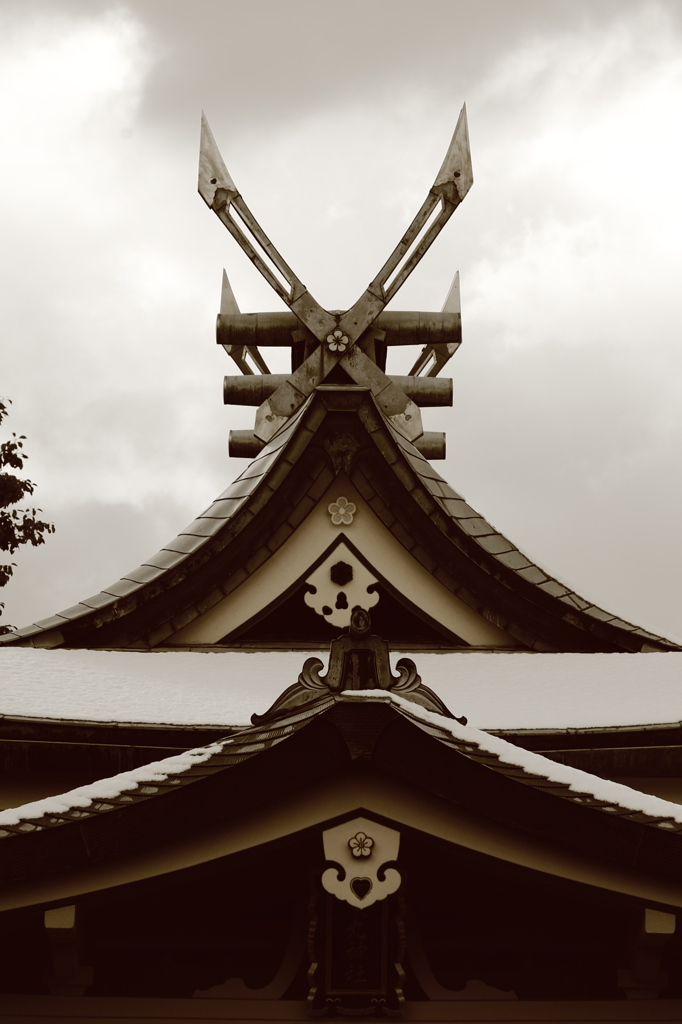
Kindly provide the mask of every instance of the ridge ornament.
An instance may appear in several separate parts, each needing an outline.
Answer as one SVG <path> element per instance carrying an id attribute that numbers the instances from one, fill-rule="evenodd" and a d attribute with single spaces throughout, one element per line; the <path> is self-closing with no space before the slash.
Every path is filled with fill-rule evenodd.
<path id="1" fill-rule="evenodd" d="M 443 163 L 422 206 L 383 267 L 350 310 L 332 313 L 323 309 L 283 259 L 247 206 L 225 166 L 206 118 L 202 115 L 198 191 L 266 280 L 297 318 L 303 330 L 291 332 L 303 343 L 306 358 L 257 408 L 254 438 L 266 444 L 318 386 L 323 383 L 338 363 L 357 385 L 369 388 L 382 411 L 407 440 L 416 441 L 424 434 L 419 406 L 377 365 L 376 346 L 383 343 L 384 331 L 373 332 L 369 329 L 423 257 L 468 192 L 473 182 L 466 111 L 464 105 Z M 436 372 L 451 353 L 447 344 L 427 346 L 422 354 L 429 366 L 437 364 Z"/>

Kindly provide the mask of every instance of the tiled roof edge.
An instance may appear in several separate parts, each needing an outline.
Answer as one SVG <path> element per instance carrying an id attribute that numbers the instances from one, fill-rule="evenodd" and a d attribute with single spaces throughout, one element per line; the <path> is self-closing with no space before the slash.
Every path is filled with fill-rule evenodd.
<path id="1" fill-rule="evenodd" d="M 224 740 L 191 750 L 56 796 L 0 812 L 0 838 L 7 838 L 58 826 L 122 808 L 159 795 L 180 785 L 185 785 L 247 759 L 283 741 L 340 701 L 389 703 L 402 715 L 432 736 L 468 758 L 516 781 L 598 812 L 619 817 L 675 834 L 682 834 L 682 806 L 556 762 L 540 754 L 515 745 L 499 736 L 467 726 L 428 710 L 406 697 L 386 691 L 368 690 L 326 694 L 295 712 L 269 725 L 247 727 Z"/>
<path id="2" fill-rule="evenodd" d="M 154 797 L 243 761 L 287 739 L 334 702 L 335 698 L 325 694 L 321 699 L 281 721 L 266 725 L 244 727 L 225 739 L 177 754 L 61 794 L 0 811 L 0 839 L 43 830 L 102 814 Z"/>
<path id="3" fill-rule="evenodd" d="M 648 794 L 552 760 L 541 754 L 516 745 L 498 735 L 482 731 L 429 711 L 400 694 L 386 694 L 401 713 L 443 740 L 466 756 L 504 775 L 509 775 L 523 783 L 537 787 L 539 783 L 547 784 L 540 787 L 563 799 L 606 813 L 623 817 L 682 835 L 682 805 Z M 343 695 L 348 699 L 377 699 L 373 691 L 348 691 Z"/>
<path id="4" fill-rule="evenodd" d="M 231 522 L 280 456 L 309 404 L 307 401 L 231 484 L 198 516 L 172 540 L 140 565 L 98 593 L 56 614 L 5 634 L 0 634 L 0 645 L 35 646 L 37 637 L 77 619 L 96 614 L 145 587 L 186 560 Z M 59 646 L 60 641 L 48 646 Z"/>
<path id="5" fill-rule="evenodd" d="M 423 485 L 450 519 L 484 551 L 507 570 L 511 570 L 522 580 L 544 594 L 556 598 L 573 611 L 590 617 L 595 622 L 603 623 L 617 630 L 641 638 L 643 647 L 657 645 L 674 650 L 682 649 L 680 645 L 662 636 L 650 632 L 615 615 L 584 599 L 567 585 L 550 575 L 471 507 L 460 494 L 455 491 L 413 445 L 384 417 L 389 430 Z"/>

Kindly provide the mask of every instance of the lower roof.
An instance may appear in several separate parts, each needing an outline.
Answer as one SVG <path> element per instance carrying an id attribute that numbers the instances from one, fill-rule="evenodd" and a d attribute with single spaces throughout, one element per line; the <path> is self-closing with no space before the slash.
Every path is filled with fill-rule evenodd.
<path id="1" fill-rule="evenodd" d="M 284 688 L 297 680 L 303 660 L 301 652 L 140 652 L 36 649 L 15 647 L 0 653 L 0 719 L 13 717 L 54 720 L 226 727 L 247 724 L 253 713 L 263 713 Z M 479 653 L 465 651 L 416 654 L 417 667 L 423 679 L 457 715 L 465 715 L 473 727 L 490 730 L 605 728 L 682 722 L 682 653 L 604 654 Z"/>
<path id="2" fill-rule="evenodd" d="M 332 692 L 321 686 L 304 705 L 219 741 L 64 794 L 0 813 L 0 861 L 7 884 L 1 898 L 13 906 L 71 897 L 75 893 L 122 883 L 118 874 L 103 882 L 108 866 L 132 856 L 140 879 L 160 872 L 146 861 L 163 856 L 162 874 L 181 867 L 173 853 L 190 842 L 192 856 L 203 861 L 226 855 L 243 839 L 242 849 L 269 841 L 274 825 L 289 835 L 297 829 L 289 804 L 302 797 L 309 827 L 319 828 L 321 821 L 359 811 L 388 785 L 394 799 L 392 811 L 382 796 L 374 812 L 401 821 L 416 798 L 420 811 L 415 826 L 464 846 L 490 849 L 494 856 L 520 863 L 530 855 L 537 871 L 569 877 L 650 902 L 682 907 L 682 807 L 568 767 L 425 709 L 410 699 L 382 690 Z M 330 796 L 340 786 L 348 790 L 345 807 L 335 808 Z M 217 827 L 222 838 L 208 841 L 206 829 Z M 311 802 L 311 784 L 326 801 Z"/>

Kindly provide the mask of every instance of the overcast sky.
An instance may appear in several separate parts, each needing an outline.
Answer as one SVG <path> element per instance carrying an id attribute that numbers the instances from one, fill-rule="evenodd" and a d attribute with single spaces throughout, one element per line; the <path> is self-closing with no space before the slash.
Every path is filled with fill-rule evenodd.
<path id="1" fill-rule="evenodd" d="M 613 613 L 676 639 L 682 638 L 682 285 L 682 6 L 678 0 L 406 0 L 138 0 L 113 4 L 96 0 L 0 0 L 0 263 L 1 393 L 14 401 L 5 427 L 26 435 L 37 502 L 58 530 L 43 547 L 17 553 L 15 578 L 0 595 L 7 602 L 4 620 L 21 626 L 86 598 L 133 568 L 185 527 L 245 466 L 227 456 L 228 429 L 253 427 L 253 411 L 222 406 L 222 375 L 236 370 L 213 339 L 222 268 L 226 267 L 242 311 L 284 308 L 196 193 L 199 119 L 203 107 L 237 186 L 276 245 L 317 299 L 330 309 L 350 306 L 380 267 L 424 199 L 447 148 L 462 102 L 467 101 L 475 183 L 465 201 L 391 308 L 439 310 L 455 270 L 461 271 L 464 343 L 447 369 L 456 382 L 454 409 L 424 411 L 425 428 L 447 430 L 449 456 L 441 471 L 478 511 L 546 568 Z M 406 373 L 410 352 L 392 368 Z"/>

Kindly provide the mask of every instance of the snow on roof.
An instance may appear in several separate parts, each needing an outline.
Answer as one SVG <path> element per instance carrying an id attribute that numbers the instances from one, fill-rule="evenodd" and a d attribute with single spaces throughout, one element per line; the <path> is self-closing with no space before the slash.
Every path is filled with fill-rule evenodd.
<path id="1" fill-rule="evenodd" d="M 468 748 L 494 755 L 504 764 L 521 768 L 525 772 L 568 787 L 576 796 L 576 802 L 583 802 L 580 797 L 593 797 L 607 806 L 600 809 L 609 810 L 609 805 L 631 811 L 641 812 L 654 818 L 667 819 L 682 824 L 682 805 L 631 788 L 625 785 L 601 778 L 573 767 L 557 763 L 543 755 L 518 746 L 502 738 L 467 726 L 430 711 L 402 696 L 390 693 L 390 699 L 417 720 L 434 725 Z M 346 691 L 345 696 L 351 699 L 377 699 L 377 690 Z"/>
<path id="2" fill-rule="evenodd" d="M 216 743 L 187 751 L 141 767 L 76 788 L 65 793 L 48 797 L 13 808 L 0 811 L 0 826 L 11 826 L 28 819 L 42 818 L 46 815 L 59 815 L 76 808 L 88 808 L 96 801 L 105 801 L 115 799 L 125 792 L 135 790 L 146 784 L 164 782 L 169 776 L 180 774 L 205 761 L 222 750 L 223 743 Z"/>
<path id="3" fill-rule="evenodd" d="M 345 700 L 378 701 L 391 703 L 416 721 L 435 728 L 444 737 L 451 737 L 457 750 L 462 754 L 490 765 L 490 755 L 501 768 L 506 765 L 521 768 L 531 781 L 539 777 L 556 784 L 556 794 L 603 811 L 629 815 L 641 813 L 652 819 L 648 824 L 677 831 L 682 822 L 682 806 L 672 802 L 555 762 L 541 754 L 529 751 L 501 738 L 429 711 L 409 699 L 390 692 L 373 689 L 365 691 L 346 691 L 338 697 Z M 255 726 L 225 740 L 176 755 L 64 793 L 0 812 L 0 836 L 8 836 L 1 826 L 11 828 L 25 822 L 20 828 L 41 829 L 47 824 L 62 824 L 64 815 L 76 808 L 95 811 L 114 810 L 112 805 L 102 806 L 101 801 L 115 800 L 122 794 L 136 790 L 143 796 L 157 794 L 157 789 L 148 783 L 162 783 L 171 776 L 175 777 L 189 771 L 199 764 L 212 760 L 234 745 L 252 753 L 267 746 L 262 741 L 262 727 Z M 280 742 L 291 728 L 286 721 L 274 727 Z M 315 714 L 314 710 L 301 709 L 294 717 L 298 720 Z"/>
<path id="4" fill-rule="evenodd" d="M 139 652 L 10 648 L 0 652 L 0 716 L 105 722 L 222 726 L 249 724 L 251 713 L 263 713 L 287 686 L 295 682 L 306 658 L 315 652 Z M 479 729 L 576 728 L 641 725 L 682 721 L 682 653 L 619 654 L 568 654 L 459 652 L 415 653 L 411 655 L 424 682 L 440 696 L 455 715 L 466 715 L 471 725 Z M 326 665 L 328 652 L 319 653 Z"/>

